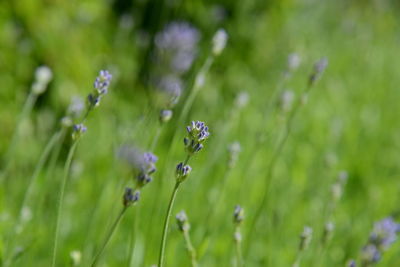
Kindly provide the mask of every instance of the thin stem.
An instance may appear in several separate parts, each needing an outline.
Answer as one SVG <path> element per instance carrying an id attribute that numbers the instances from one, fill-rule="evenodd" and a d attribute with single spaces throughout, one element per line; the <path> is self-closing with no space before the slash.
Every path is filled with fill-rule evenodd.
<path id="1" fill-rule="evenodd" d="M 168 207 L 167 212 L 164 223 L 162 238 L 160 248 L 159 259 L 158 263 L 158 267 L 163 267 L 165 250 L 167 236 L 169 224 L 169 221 L 174 203 L 178 190 L 180 183 L 178 182 L 177 181 L 174 187 Z"/>
<path id="2" fill-rule="evenodd" d="M 235 237 L 235 243 L 236 261 L 236 266 L 239 267 L 243 267 L 244 265 L 243 257 L 242 255 L 241 240 L 236 236 L 241 236 L 240 231 L 240 227 L 238 226 L 236 226 L 235 234 L 234 239 Z"/>
<path id="3" fill-rule="evenodd" d="M 139 216 L 138 211 L 139 213 L 139 208 L 138 206 L 135 210 L 135 215 L 133 218 L 133 226 L 131 230 L 130 242 L 129 247 L 128 254 L 129 252 L 128 262 L 128 266 L 133 266 L 133 259 L 135 248 L 136 242 L 135 244 L 136 240 L 135 238 L 138 232 L 138 220 Z"/>
<path id="4" fill-rule="evenodd" d="M 188 230 L 184 230 L 183 233 L 186 245 L 189 255 L 189 256 L 191 260 L 192 267 L 196 267 L 198 266 L 196 253 L 195 249 L 192 244 L 190 237 L 189 232 Z"/>
<path id="5" fill-rule="evenodd" d="M 78 143 L 79 139 L 74 142 L 69 151 L 66 162 L 64 166 L 63 178 L 61 186 L 59 195 L 57 212 L 56 217 L 56 224 L 53 248 L 52 265 L 50 266 L 55 267 L 56 265 L 57 249 L 58 245 L 59 231 L 61 219 L 61 214 L 63 206 L 63 199 L 67 181 L 69 174 L 70 166 L 71 168 L 72 159 Z"/>
<path id="6" fill-rule="evenodd" d="M 96 266 L 98 261 L 104 250 L 110 240 L 118 225 L 121 219 L 128 207 L 129 206 L 124 206 L 111 227 L 99 251 L 94 258 L 94 259 L 91 265 L 92 267 Z"/>

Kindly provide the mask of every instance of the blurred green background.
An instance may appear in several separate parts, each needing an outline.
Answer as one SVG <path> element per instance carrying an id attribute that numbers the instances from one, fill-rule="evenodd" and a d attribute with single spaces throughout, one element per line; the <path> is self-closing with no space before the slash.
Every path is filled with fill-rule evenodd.
<path id="1" fill-rule="evenodd" d="M 54 76 L 46 92 L 39 97 L 28 117 L 21 122 L 18 140 L 9 173 L 0 190 L 0 248 L 2 265 L 14 254 L 13 266 L 50 266 L 54 234 L 56 202 L 64 164 L 71 141 L 68 135 L 61 147 L 61 154 L 50 177 L 46 168 L 40 173 L 28 202 L 26 220 L 17 238 L 13 233 L 28 181 L 49 138 L 57 130 L 73 95 L 87 97 L 99 69 L 107 69 L 114 75 L 109 92 L 87 121 L 88 132 L 82 137 L 75 157 L 66 190 L 60 233 L 58 266 L 71 266 L 70 252 L 76 250 L 82 253 L 81 267 L 88 265 L 118 211 L 125 186 L 133 184 L 129 167 L 116 157 L 116 152 L 122 144 L 133 144 L 146 151 L 159 133 L 159 139 L 154 151 L 159 159 L 153 182 L 144 188 L 139 205 L 129 209 L 103 256 L 101 266 L 149 266 L 156 264 L 164 216 L 174 181 L 175 164 L 184 159 L 182 140 L 190 120 L 203 120 L 209 125 L 211 136 L 202 152 L 191 161 L 193 172 L 180 191 L 173 214 L 184 208 L 190 219 L 192 240 L 198 251 L 200 266 L 232 266 L 234 255 L 232 212 L 235 204 L 241 204 L 247 213 L 242 228 L 244 248 L 251 247 L 245 258 L 247 266 L 290 266 L 294 261 L 303 225 L 314 227 L 314 239 L 302 258 L 303 266 L 344 266 L 348 259 L 357 258 L 375 222 L 389 215 L 399 215 L 400 104 L 399 76 L 400 6 L 397 1 L 271 0 L 222 1 L 142 0 L 138 1 L 58 0 L 0 1 L 0 168 L 5 168 L 7 150 L 34 79 L 35 69 L 41 65 L 50 66 Z M 175 116 L 159 130 L 158 111 L 149 81 L 154 65 L 154 36 L 172 21 L 186 21 L 201 33 L 198 52 L 193 65 L 182 77 L 187 85 L 179 102 L 174 108 Z M 246 237 L 251 221 L 263 197 L 268 165 L 285 130 L 288 115 L 279 108 L 277 97 L 284 89 L 293 91 L 296 99 L 300 98 L 314 63 L 324 56 L 330 61 L 327 69 L 295 116 L 291 132 L 277 161 L 266 205 L 251 240 Z M 195 76 L 210 54 L 212 37 L 218 28 L 224 28 L 229 36 L 228 44 L 207 73 L 205 82 L 182 122 L 179 117 Z M 348 171 L 348 181 L 332 218 L 336 226 L 331 240 L 325 252 L 320 251 L 320 240 L 332 184 L 341 170 Z M 166 266 L 190 266 L 183 239 L 172 217 L 166 257 Z M 384 255 L 378 266 L 398 266 L 400 262 L 400 244 L 396 243 Z M 229 156 L 228 145 L 235 141 L 240 142 L 241 150 L 237 164 L 229 171 L 226 164 Z M 296 52 L 302 60 L 299 67 L 288 79 L 284 78 L 288 56 Z M 249 94 L 249 104 L 241 109 L 234 101 L 242 91 Z M 213 222 L 208 215 L 216 208 L 215 200 L 219 195 L 222 203 Z M 135 244 L 132 262 L 128 263 L 132 236 Z M 132 232 L 136 222 L 138 231 Z"/>

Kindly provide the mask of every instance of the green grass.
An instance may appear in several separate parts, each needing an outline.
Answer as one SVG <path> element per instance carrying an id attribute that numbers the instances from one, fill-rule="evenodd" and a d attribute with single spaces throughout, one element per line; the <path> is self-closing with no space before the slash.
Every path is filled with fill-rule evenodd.
<path id="1" fill-rule="evenodd" d="M 44 148 L 57 129 L 72 96 L 77 95 L 84 97 L 92 90 L 92 83 L 100 69 L 108 69 L 114 76 L 109 92 L 87 120 L 87 133 L 81 138 L 75 154 L 65 192 L 58 246 L 57 266 L 70 266 L 69 252 L 78 249 L 82 254 L 82 266 L 89 266 L 121 208 L 125 185 L 134 186 L 130 168 L 116 157 L 116 151 L 121 144 L 134 144 L 148 151 L 159 129 L 158 112 L 143 80 L 143 66 L 151 64 L 141 43 L 142 30 L 162 29 L 162 24 L 171 20 L 188 20 L 202 32 L 200 51 L 193 67 L 185 78 L 190 85 L 210 52 L 212 34 L 222 26 L 229 34 L 228 45 L 207 73 L 205 84 L 198 93 L 186 116 L 179 118 L 188 95 L 187 90 L 174 110 L 175 115 L 162 129 L 154 152 L 159 159 L 153 181 L 142 190 L 140 202 L 126 211 L 104 253 L 99 266 L 127 266 L 131 256 L 133 266 L 150 266 L 157 263 L 164 219 L 170 195 L 175 183 L 175 167 L 185 156 L 182 139 L 191 120 L 202 120 L 209 124 L 211 135 L 204 148 L 191 161 L 192 173 L 180 188 L 172 215 L 184 209 L 191 221 L 190 237 L 198 256 L 199 266 L 233 266 L 235 255 L 233 210 L 236 203 L 244 207 L 246 216 L 241 226 L 243 250 L 251 246 L 248 254 L 244 252 L 245 266 L 291 266 L 295 259 L 302 229 L 306 224 L 314 229 L 314 238 L 302 257 L 302 266 L 344 266 L 348 259 L 357 258 L 368 237 L 374 222 L 390 215 L 398 216 L 400 159 L 399 60 L 400 24 L 397 4 L 386 1 L 365 4 L 360 1 L 323 1 L 312 0 L 290 1 L 222 1 L 229 14 L 221 23 L 211 18 L 213 4 L 200 1 L 183 1 L 177 6 L 164 6 L 159 26 L 144 10 L 151 5 L 133 3 L 131 28 L 121 27 L 121 18 L 107 1 L 39 1 L 21 0 L 0 3 L 0 139 L 0 171 L 7 165 L 6 154 L 32 83 L 36 66 L 46 64 L 53 70 L 54 78 L 45 94 L 40 96 L 28 118 L 21 122 L 19 137 L 8 174 L 0 186 L 0 261 L 3 265 L 14 253 L 10 247 L 23 249 L 11 266 L 50 266 L 52 256 L 58 194 L 63 175 L 63 167 L 72 141 L 68 132 L 52 171 L 50 159 L 35 181 L 27 205 L 31 214 L 23 224 L 22 232 L 15 237 L 14 232 L 24 194 Z M 292 130 L 276 163 L 265 205 L 252 240 L 247 239 L 251 222 L 265 191 L 267 167 L 284 132 L 288 116 L 282 113 L 271 98 L 277 89 L 292 89 L 297 97 L 304 91 L 314 62 L 322 57 L 330 59 L 328 67 L 293 120 Z M 335 225 L 333 237 L 322 257 L 319 245 L 331 188 L 340 170 L 347 170 L 349 178 L 332 218 Z M 165 266 L 190 266 L 183 236 L 172 216 L 166 248 Z M 299 69 L 280 87 L 287 56 L 294 51 L 303 58 Z M 398 241 L 384 255 L 378 266 L 397 266 L 400 261 Z M 241 150 L 237 164 L 228 172 L 228 144 L 240 141 Z M 242 90 L 249 93 L 249 104 L 240 110 L 235 107 L 235 98 Z M 209 215 L 220 193 L 221 204 L 211 223 Z M 134 237 L 134 254 L 130 255 L 130 241 Z M 269 116 L 263 118 L 271 102 Z"/>

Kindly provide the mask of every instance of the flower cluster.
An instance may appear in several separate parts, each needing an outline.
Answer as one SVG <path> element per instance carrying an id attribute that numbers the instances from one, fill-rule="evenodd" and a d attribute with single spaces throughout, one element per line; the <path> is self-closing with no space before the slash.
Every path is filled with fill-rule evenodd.
<path id="1" fill-rule="evenodd" d="M 400 225 L 394 221 L 392 217 L 387 217 L 382 220 L 375 223 L 372 233 L 370 235 L 367 245 L 363 249 L 361 255 L 362 260 L 364 264 L 370 264 L 378 262 L 381 258 L 383 252 L 389 248 L 397 239 L 397 233 L 400 232 Z"/>
<path id="2" fill-rule="evenodd" d="M 188 221 L 188 218 L 184 210 L 182 210 L 177 214 L 175 218 L 176 218 L 177 223 L 178 227 L 181 232 L 185 232 L 189 231 L 190 227 L 190 225 Z"/>
<path id="3" fill-rule="evenodd" d="M 191 121 L 191 126 L 187 126 L 188 137 L 185 137 L 184 140 L 185 148 L 188 154 L 192 155 L 198 152 L 203 148 L 203 144 L 202 143 L 208 138 L 210 134 L 208 130 L 208 126 L 206 126 L 204 122 L 198 121 Z"/>
<path id="4" fill-rule="evenodd" d="M 132 188 L 128 187 L 127 187 L 123 196 L 123 204 L 125 207 L 129 206 L 138 202 L 140 198 L 140 192 L 139 190 L 135 190 L 135 192 Z"/>
<path id="5" fill-rule="evenodd" d="M 103 95 L 107 94 L 110 83 L 112 78 L 112 75 L 106 70 L 101 70 L 98 77 L 96 79 L 94 83 L 94 88 L 93 92 L 88 95 L 88 108 L 91 109 L 98 106 Z"/>
<path id="6" fill-rule="evenodd" d="M 310 86 L 314 84 L 320 77 L 328 65 L 328 60 L 327 58 L 323 58 L 319 60 L 314 64 L 314 68 L 310 76 L 309 77 L 309 84 Z"/>
<path id="7" fill-rule="evenodd" d="M 83 124 L 75 124 L 73 127 L 72 138 L 73 140 L 77 140 L 87 131 L 87 127 Z"/>
<path id="8" fill-rule="evenodd" d="M 155 163 L 157 162 L 158 158 L 153 154 L 149 152 L 145 152 L 142 156 L 139 168 L 140 168 L 140 170 L 137 176 L 137 184 L 139 188 L 141 188 L 148 183 L 152 181 L 152 177 L 151 176 L 156 170 Z"/>
<path id="9" fill-rule="evenodd" d="M 312 238 L 313 230 L 311 227 L 305 226 L 302 233 L 301 232 L 300 238 L 299 251 L 300 251 L 306 250 L 310 243 Z"/>
<path id="10" fill-rule="evenodd" d="M 192 169 L 189 165 L 184 165 L 184 163 L 182 162 L 178 164 L 176 168 L 176 178 L 179 183 L 183 182 L 188 176 L 190 173 Z"/>
<path id="11" fill-rule="evenodd" d="M 172 117 L 172 113 L 171 109 L 177 104 L 184 88 L 183 77 L 191 67 L 197 55 L 198 47 L 198 43 L 200 38 L 200 34 L 197 29 L 193 27 L 189 24 L 184 22 L 172 22 L 165 27 L 162 31 L 156 34 L 155 39 L 155 44 L 154 59 L 155 63 L 152 72 L 152 83 L 158 94 L 161 98 L 161 105 L 163 110 L 169 110 L 168 116 L 161 116 L 166 113 L 161 112 L 160 121 L 162 122 L 166 122 Z"/>
<path id="12" fill-rule="evenodd" d="M 243 208 L 239 205 L 236 205 L 234 209 L 233 220 L 236 225 L 240 225 L 242 222 L 244 218 L 244 212 Z"/>
<path id="13" fill-rule="evenodd" d="M 138 149 L 134 147 L 126 146 L 122 146 L 118 151 L 118 156 L 128 162 L 132 168 L 136 180 L 137 186 L 139 189 L 148 183 L 152 181 L 151 175 L 156 172 L 156 168 L 155 164 L 158 159 L 155 155 L 150 152 L 143 152 Z"/>
<path id="14" fill-rule="evenodd" d="M 376 263 L 381 259 L 382 253 L 386 250 L 396 241 L 397 237 L 397 233 L 400 232 L 400 225 L 394 221 L 392 217 L 388 217 L 384 219 L 375 223 L 374 228 L 370 234 L 368 242 L 364 247 L 361 254 L 361 258 L 362 262 L 366 265 Z"/>

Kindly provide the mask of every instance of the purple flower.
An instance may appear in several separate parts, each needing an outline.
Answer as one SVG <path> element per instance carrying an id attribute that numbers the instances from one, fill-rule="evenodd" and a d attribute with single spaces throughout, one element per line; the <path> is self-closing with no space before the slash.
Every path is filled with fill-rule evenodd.
<path id="1" fill-rule="evenodd" d="M 112 75 L 106 70 L 102 70 L 99 72 L 99 76 L 95 79 L 94 86 L 94 88 L 97 90 L 100 95 L 106 94 L 108 92 L 108 88 L 110 84 L 112 77 Z"/>
<path id="2" fill-rule="evenodd" d="M 198 31 L 187 23 L 183 22 L 172 22 L 165 27 L 163 31 L 157 34 L 155 38 L 155 43 L 158 50 L 157 53 L 158 57 L 162 57 L 164 61 L 168 64 L 172 72 L 179 73 L 183 73 L 189 70 L 197 53 L 197 44 L 200 38 L 200 35 Z"/>
<path id="3" fill-rule="evenodd" d="M 370 236 L 370 242 L 383 249 L 385 249 L 389 248 L 392 243 L 396 241 L 397 237 L 397 232 L 399 232 L 400 230 L 400 224 L 396 223 L 393 219 L 392 217 L 387 217 L 375 223 L 373 230 Z"/>
<path id="4" fill-rule="evenodd" d="M 150 152 L 142 152 L 138 149 L 133 147 L 124 146 L 119 149 L 118 153 L 118 157 L 122 158 L 128 162 L 132 167 L 136 174 L 136 181 L 139 188 L 143 187 L 143 186 L 152 181 L 151 175 L 157 170 L 155 164 L 158 159 L 155 155 Z"/>
<path id="5" fill-rule="evenodd" d="M 127 187 L 123 196 L 123 202 L 124 206 L 128 206 L 133 204 L 140 200 L 140 192 L 139 190 L 133 191 L 133 189 L 128 187 Z"/>

